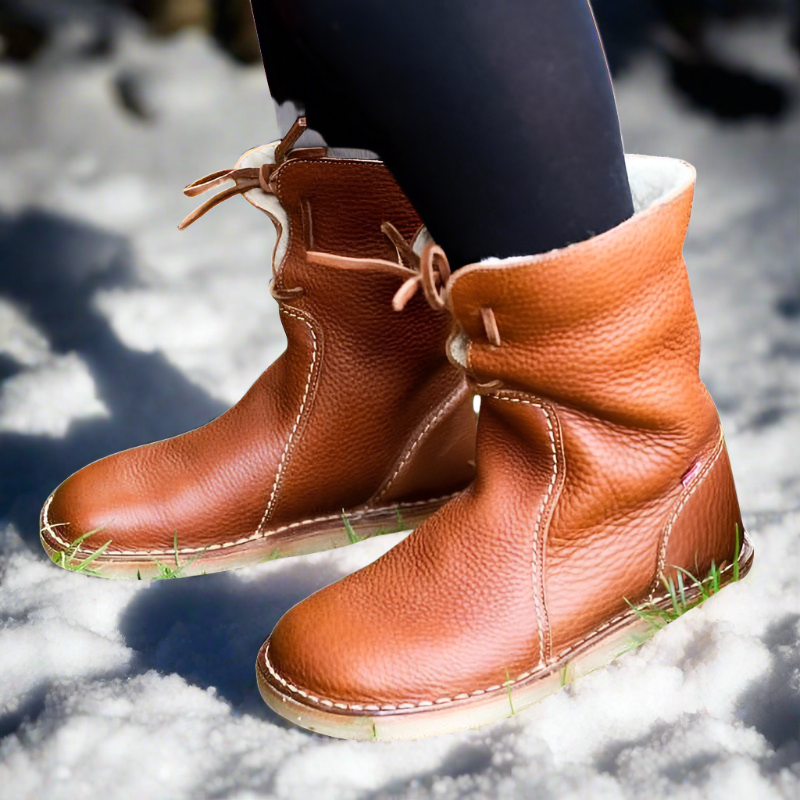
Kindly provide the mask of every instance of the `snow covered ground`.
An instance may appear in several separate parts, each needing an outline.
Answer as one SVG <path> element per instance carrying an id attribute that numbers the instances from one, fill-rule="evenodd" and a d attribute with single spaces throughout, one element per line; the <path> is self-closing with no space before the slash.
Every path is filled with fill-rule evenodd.
<path id="1" fill-rule="evenodd" d="M 702 370 L 723 417 L 746 520 L 756 546 L 756 565 L 748 578 L 677 622 L 651 642 L 502 725 L 417 743 L 367 744 L 332 741 L 291 727 L 269 711 L 257 695 L 254 654 L 281 614 L 302 597 L 379 556 L 397 536 L 330 553 L 269 564 L 232 574 L 144 585 L 100 581 L 56 569 L 38 543 L 37 513 L 49 490 L 79 466 L 114 450 L 173 434 L 205 422 L 233 403 L 284 346 L 275 307 L 267 292 L 271 224 L 246 203 L 234 199 L 181 235 L 174 226 L 193 206 L 180 189 L 202 174 L 231 165 L 243 150 L 276 137 L 274 118 L 261 69 L 235 67 L 195 33 L 166 42 L 146 41 L 131 28 L 114 54 L 77 58 L 74 33 L 67 32 L 33 68 L 0 67 L 0 732 L 0 798 L 296 799 L 431 798 L 795 798 L 800 796 L 800 304 L 798 157 L 800 110 L 776 128 L 757 122 L 730 127 L 688 110 L 667 89 L 660 64 L 644 59 L 617 86 L 628 151 L 680 156 L 699 167 L 699 185 L 687 252 L 705 346 Z M 729 47 L 788 77 L 793 68 L 770 30 L 754 35 L 728 34 Z"/>

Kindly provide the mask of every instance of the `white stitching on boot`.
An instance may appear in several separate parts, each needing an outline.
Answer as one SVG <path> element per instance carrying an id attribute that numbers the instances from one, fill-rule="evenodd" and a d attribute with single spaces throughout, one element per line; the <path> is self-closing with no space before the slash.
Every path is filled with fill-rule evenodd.
<path id="1" fill-rule="evenodd" d="M 462 400 L 464 394 L 469 390 L 461 384 L 448 399 L 430 419 L 419 434 L 407 449 L 403 456 L 384 486 L 375 497 L 376 503 L 384 498 L 395 481 L 429 431 L 434 426 Z"/>
<path id="2" fill-rule="evenodd" d="M 489 687 L 434 700 L 410 701 L 388 705 L 369 705 L 349 703 L 339 700 L 334 701 L 317 697 L 299 688 L 279 675 L 269 660 L 269 644 L 264 650 L 264 663 L 271 676 L 291 693 L 328 707 L 336 707 L 355 711 L 408 709 L 429 707 L 438 704 L 446 704 L 500 690 L 507 691 L 507 686 L 514 685 L 547 669 L 547 665 L 539 665 L 533 669 L 522 673 L 509 681 Z M 636 616 L 635 610 L 629 609 L 600 626 L 585 637 L 559 653 L 551 662 L 556 663 L 583 644 L 595 638 L 606 629 L 626 618 Z M 670 594 L 666 593 L 649 602 L 660 602 L 669 598 Z M 721 570 L 721 575 L 734 567 L 732 563 Z"/>
<path id="3" fill-rule="evenodd" d="M 690 498 L 710 473 L 723 451 L 725 439 L 721 436 L 711 457 L 697 475 L 694 484 L 688 489 L 684 489 L 683 495 L 677 507 L 671 516 L 662 534 L 657 565 L 649 598 L 650 600 L 654 596 L 664 570 L 668 545 L 673 528 L 681 512 Z"/>
<path id="4" fill-rule="evenodd" d="M 254 534 L 237 540 L 210 545 L 206 547 L 184 548 L 177 551 L 179 555 L 207 552 L 232 547 L 305 525 L 309 524 L 342 519 L 341 513 L 315 517 L 287 524 L 274 529 L 264 531 L 261 535 Z M 349 513 L 359 513 L 364 510 L 371 512 L 382 511 L 391 511 L 434 503 L 443 503 L 462 493 L 459 491 L 439 497 L 416 501 L 410 501 L 390 504 L 386 506 L 374 507 L 367 509 L 357 509 Z M 104 555 L 158 556 L 163 555 L 172 556 L 175 552 L 174 548 L 169 550 L 105 550 Z M 73 544 L 61 538 L 53 529 L 57 526 L 68 525 L 68 522 L 51 524 L 45 519 L 42 527 L 52 538 L 56 542 L 64 548 L 71 548 Z M 49 509 L 49 501 L 45 507 Z"/>
<path id="5" fill-rule="evenodd" d="M 274 504 L 287 462 L 287 458 L 292 448 L 295 435 L 305 410 L 310 388 L 316 367 L 318 352 L 318 340 L 310 316 L 298 309 L 288 308 L 281 306 L 280 311 L 298 319 L 305 323 L 311 333 L 313 345 L 312 357 L 304 392 L 298 414 L 287 441 L 279 463 L 269 500 L 261 520 L 255 532 L 255 536 L 260 536 L 266 523 L 269 519 L 274 508 Z"/>
<path id="6" fill-rule="evenodd" d="M 499 394 L 490 394 L 486 396 L 499 400 L 529 405 L 541 409 L 544 414 L 547 425 L 553 460 L 553 470 L 551 478 L 538 512 L 535 525 L 533 539 L 533 550 L 531 570 L 535 588 L 537 572 L 541 585 L 542 593 L 544 593 L 544 576 L 540 565 L 537 570 L 537 550 L 542 518 L 547 507 L 558 478 L 558 456 L 553 424 L 550 414 L 550 409 L 542 403 L 533 401 L 523 397 L 512 397 Z M 545 653 L 545 641 L 543 619 L 543 611 L 540 607 L 539 592 L 534 588 L 534 600 L 539 638 L 540 664 L 544 664 L 546 660 Z M 538 560 L 543 564 L 543 556 Z"/>
<path id="7" fill-rule="evenodd" d="M 538 403 L 523 397 L 509 397 L 498 394 L 491 394 L 486 397 L 492 397 L 498 400 L 504 400 L 510 403 L 522 403 L 539 408 L 543 411 L 547 422 L 547 434 L 550 438 L 550 445 L 553 455 L 553 473 L 536 517 L 536 524 L 533 535 L 533 562 L 531 566 L 532 578 L 536 571 L 536 562 L 537 548 L 542 521 L 542 517 L 558 480 L 558 450 L 556 443 L 555 430 L 551 416 L 551 409 L 543 403 Z M 548 609 L 539 607 L 539 593 L 534 590 L 533 600 L 536 611 L 536 623 L 539 633 L 539 659 L 541 664 L 546 663 L 543 618 Z M 544 596 L 544 573 L 540 566 L 539 573 L 541 584 L 542 596 Z M 543 554 L 540 558 L 540 563 L 545 563 Z"/>

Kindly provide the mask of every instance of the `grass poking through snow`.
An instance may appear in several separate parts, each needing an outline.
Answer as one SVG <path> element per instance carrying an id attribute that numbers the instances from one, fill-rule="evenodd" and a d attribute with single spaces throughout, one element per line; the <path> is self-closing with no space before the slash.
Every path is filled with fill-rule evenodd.
<path id="1" fill-rule="evenodd" d="M 342 518 L 346 533 L 350 544 L 356 544 L 366 539 L 389 534 L 401 532 L 408 529 L 403 517 L 398 506 L 395 511 L 397 521 L 396 525 L 390 528 L 379 528 L 372 533 L 362 537 L 355 531 L 352 524 L 348 519 L 344 510 L 342 510 Z"/>
<path id="2" fill-rule="evenodd" d="M 84 559 L 76 559 L 75 557 L 80 546 L 86 539 L 102 531 L 104 528 L 100 527 L 87 532 L 73 541 L 65 551 L 55 552 L 50 555 L 52 561 L 59 566 L 72 572 L 98 576 L 102 576 L 99 572 L 88 567 L 103 554 L 112 542 L 108 541 Z"/>
<path id="3" fill-rule="evenodd" d="M 164 580 L 175 579 L 185 577 L 185 571 L 201 558 L 205 552 L 206 548 L 202 550 L 192 558 L 182 564 L 180 563 L 177 539 L 177 530 L 174 533 L 174 566 L 163 564 L 157 560 L 153 560 L 158 570 L 158 575 L 153 577 L 153 580 Z M 141 575 L 137 572 L 137 578 L 141 580 Z"/>
<path id="4" fill-rule="evenodd" d="M 92 536 L 105 529 L 101 527 L 87 532 L 74 540 L 65 551 L 50 553 L 51 560 L 57 565 L 72 572 L 90 575 L 97 577 L 105 577 L 101 572 L 90 567 L 96 560 L 102 556 L 111 544 L 112 540 L 107 541 L 84 559 L 76 559 L 76 555 L 82 543 Z M 185 571 L 195 563 L 205 552 L 205 548 L 190 560 L 180 564 L 177 537 L 177 530 L 174 534 L 174 566 L 154 560 L 158 573 L 153 580 L 164 580 L 185 577 Z M 142 580 L 141 572 L 137 570 L 137 580 Z"/>
<path id="5" fill-rule="evenodd" d="M 512 681 L 511 681 L 508 668 L 506 666 L 506 684 L 508 700 L 509 705 L 510 709 L 510 716 L 514 716 L 516 712 L 513 704 L 511 692 L 511 687 Z"/>
<path id="6" fill-rule="evenodd" d="M 637 616 L 649 624 L 649 630 L 639 643 L 649 638 L 667 625 L 702 603 L 718 592 L 722 587 L 723 565 L 717 566 L 713 560 L 708 575 L 702 580 L 680 567 L 675 567 L 677 576 L 662 579 L 670 600 L 670 606 L 665 608 L 651 602 L 635 607 L 626 597 L 625 601 Z M 732 582 L 737 582 L 740 577 L 740 568 L 739 561 L 741 550 L 741 539 L 739 525 L 735 527 L 735 549 L 732 570 Z"/>
<path id="7" fill-rule="evenodd" d="M 347 518 L 343 509 L 342 513 L 342 517 L 345 528 L 348 538 L 349 544 L 354 544 L 359 542 L 362 540 L 359 536 L 355 531 L 350 522 Z"/>

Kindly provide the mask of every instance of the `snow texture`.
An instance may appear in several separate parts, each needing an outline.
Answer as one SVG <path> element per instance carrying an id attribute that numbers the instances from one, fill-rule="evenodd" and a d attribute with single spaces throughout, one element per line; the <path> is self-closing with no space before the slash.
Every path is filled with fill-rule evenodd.
<path id="1" fill-rule="evenodd" d="M 797 798 L 800 793 L 800 272 L 798 264 L 798 109 L 776 127 L 757 121 L 729 127 L 688 109 L 669 90 L 660 64 L 644 58 L 616 86 L 628 151 L 682 157 L 699 168 L 695 213 L 686 252 L 704 341 L 702 373 L 721 411 L 748 528 L 756 545 L 755 567 L 748 578 L 675 623 L 649 643 L 506 722 L 480 730 L 404 744 L 344 743 L 300 731 L 272 714 L 258 696 L 253 670 L 256 651 L 279 617 L 304 596 L 375 558 L 397 541 L 397 535 L 335 552 L 277 562 L 234 573 L 144 585 L 96 580 L 54 568 L 38 545 L 37 512 L 50 490 L 73 470 L 110 452 L 180 432 L 208 421 L 236 400 L 284 346 L 277 311 L 268 294 L 268 259 L 275 239 L 269 221 L 241 199 L 228 202 L 181 235 L 174 226 L 193 206 L 180 189 L 201 175 L 233 165 L 242 152 L 276 137 L 275 121 L 261 69 L 234 66 L 197 33 L 154 42 L 125 26 L 113 54 L 78 57 L 69 35 L 57 40 L 33 67 L 0 66 L 0 535 L 0 798 L 181 800 L 275 798 L 311 800 L 461 798 Z M 734 40 L 738 55 L 750 50 L 772 72 L 791 75 L 783 44 L 767 29 Z"/>

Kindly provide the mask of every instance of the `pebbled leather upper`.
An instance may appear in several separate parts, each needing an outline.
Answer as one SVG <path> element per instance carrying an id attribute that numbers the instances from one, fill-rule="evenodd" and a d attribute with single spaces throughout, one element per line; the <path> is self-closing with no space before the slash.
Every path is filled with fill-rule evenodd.
<path id="1" fill-rule="evenodd" d="M 409 303 L 408 314 L 393 314 L 390 301 L 403 280 L 387 269 L 341 270 L 309 261 L 308 250 L 399 261 L 395 248 L 381 232 L 381 222 L 390 221 L 410 240 L 422 223 L 383 163 L 302 157 L 289 159 L 271 173 L 272 196 L 257 188 L 246 195 L 271 215 L 280 211 L 280 259 L 274 266 L 273 294 L 280 299 L 280 316 L 287 338 L 287 349 L 234 407 L 208 425 L 174 438 L 125 451 L 92 463 L 66 480 L 48 501 L 42 514 L 46 529 L 68 544 L 86 532 L 101 528 L 81 546 L 90 552 L 111 539 L 107 553 L 173 553 L 175 534 L 180 549 L 191 551 L 263 535 L 292 522 L 375 506 L 440 498 L 468 485 L 473 473 L 475 419 L 464 377 L 447 360 L 443 348 L 450 324 L 447 314 L 431 310 L 420 296 Z M 440 411 L 435 424 L 425 426 Z"/>
<path id="2" fill-rule="evenodd" d="M 650 189 L 642 210 L 620 226 L 590 240 L 544 255 L 471 265 L 454 273 L 445 297 L 456 324 L 449 352 L 483 396 L 478 431 L 476 480 L 470 489 L 438 511 L 409 537 L 375 563 L 303 601 L 283 616 L 262 652 L 273 680 L 300 702 L 330 704 L 342 710 L 410 708 L 469 700 L 558 660 L 621 613 L 659 591 L 661 577 L 680 566 L 703 578 L 711 562 L 731 564 L 739 511 L 716 409 L 698 374 L 700 341 L 682 250 L 692 205 L 694 170 L 671 160 L 631 157 L 628 168 Z"/>

